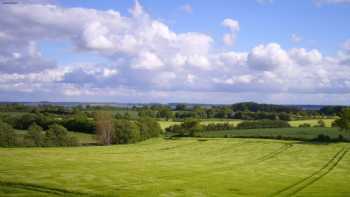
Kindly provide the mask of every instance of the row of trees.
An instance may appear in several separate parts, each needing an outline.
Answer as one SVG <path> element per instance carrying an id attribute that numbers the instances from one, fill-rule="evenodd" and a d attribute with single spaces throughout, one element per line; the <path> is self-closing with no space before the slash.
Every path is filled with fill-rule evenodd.
<path id="1" fill-rule="evenodd" d="M 137 120 L 119 119 L 114 119 L 112 113 L 105 111 L 101 111 L 96 113 L 96 135 L 98 140 L 100 144 L 104 145 L 119 144 L 124 144 L 133 143 L 145 140 L 153 137 L 157 137 L 163 132 L 158 122 L 153 119 L 149 118 L 142 118 Z"/>
<path id="2" fill-rule="evenodd" d="M 12 126 L 4 122 L 0 121 L 0 146 L 5 147 L 24 146 L 39 147 L 62 146 L 74 146 L 78 145 L 77 139 L 68 135 L 68 131 L 62 126 L 57 124 L 50 125 L 46 131 L 42 129 L 43 128 L 36 124 L 35 123 L 30 126 L 27 133 L 23 135 L 16 133 Z"/>
<path id="3" fill-rule="evenodd" d="M 74 131 L 88 133 L 95 133 L 95 122 L 93 118 L 88 117 L 86 113 L 79 112 L 72 115 L 68 115 L 60 116 L 49 114 L 45 114 L 38 112 L 34 113 L 26 113 L 22 115 L 15 115 L 9 114 L 0 116 L 0 120 L 9 124 L 14 128 L 20 130 L 26 130 L 34 123 L 40 126 L 45 129 L 48 129 L 50 125 L 55 124 L 59 124 L 63 126 L 70 131 Z"/>
<path id="4" fill-rule="evenodd" d="M 258 121 L 244 121 L 238 124 L 236 128 L 239 129 L 251 129 L 268 128 L 289 128 L 290 126 L 288 122 L 280 120 L 260 120 Z"/>

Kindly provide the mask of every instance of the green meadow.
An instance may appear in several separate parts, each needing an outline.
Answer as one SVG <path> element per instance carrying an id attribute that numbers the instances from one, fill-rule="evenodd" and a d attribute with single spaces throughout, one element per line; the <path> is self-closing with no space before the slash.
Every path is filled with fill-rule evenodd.
<path id="1" fill-rule="evenodd" d="M 349 144 L 345 143 L 324 144 L 293 141 L 222 138 L 200 139 L 193 138 L 173 140 L 167 140 L 156 138 L 136 144 L 107 146 L 52 148 L 0 148 L 0 196 L 129 196 L 252 196 L 350 196 L 350 165 Z"/>
<path id="2" fill-rule="evenodd" d="M 308 123 L 306 124 L 310 124 L 310 126 L 314 126 L 318 125 L 318 121 L 321 120 L 322 120 L 325 122 L 325 126 L 330 128 L 335 119 L 328 118 L 330 119 L 316 119 L 298 120 L 288 121 L 289 124 L 293 127 L 298 127 L 303 124 Z M 201 121 L 201 124 L 207 125 L 211 123 L 227 123 L 231 124 L 235 126 L 239 123 L 243 121 L 242 120 L 236 119 L 217 119 L 219 120 L 213 119 L 206 119 Z M 175 121 L 169 121 L 162 120 L 158 121 L 162 128 L 164 129 L 170 126 L 177 124 L 181 124 L 181 122 Z"/>

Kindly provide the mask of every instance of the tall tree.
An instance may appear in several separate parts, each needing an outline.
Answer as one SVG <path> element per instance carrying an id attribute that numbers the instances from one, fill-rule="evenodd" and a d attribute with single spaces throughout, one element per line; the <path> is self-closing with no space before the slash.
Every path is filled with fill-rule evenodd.
<path id="1" fill-rule="evenodd" d="M 111 112 L 105 111 L 98 111 L 96 114 L 96 133 L 98 141 L 103 145 L 108 145 L 112 144 L 113 134 L 114 133 L 113 116 Z"/>
<path id="2" fill-rule="evenodd" d="M 350 131 L 350 108 L 345 108 L 347 109 L 343 109 L 339 114 L 339 116 L 340 118 L 335 121 L 335 125 L 341 129 L 341 130 Z"/>

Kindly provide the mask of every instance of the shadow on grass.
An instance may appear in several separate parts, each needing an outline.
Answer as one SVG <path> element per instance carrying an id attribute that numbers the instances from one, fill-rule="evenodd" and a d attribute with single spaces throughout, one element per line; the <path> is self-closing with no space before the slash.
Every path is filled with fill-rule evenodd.
<path id="1" fill-rule="evenodd" d="M 98 195 L 82 193 L 81 192 L 71 191 L 63 189 L 50 187 L 37 185 L 35 184 L 24 183 L 12 182 L 0 181 L 0 186 L 7 187 L 15 189 L 27 190 L 37 192 L 44 193 L 52 195 L 63 196 L 98 196 Z"/>

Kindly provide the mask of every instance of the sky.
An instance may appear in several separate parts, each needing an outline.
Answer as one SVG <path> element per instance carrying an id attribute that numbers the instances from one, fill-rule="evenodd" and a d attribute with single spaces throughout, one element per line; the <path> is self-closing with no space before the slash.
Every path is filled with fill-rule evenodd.
<path id="1" fill-rule="evenodd" d="M 231 0 L 206 1 L 192 0 L 163 1 L 159 0 L 106 0 L 102 1 L 62 0 L 0 0 L 0 101 L 125 102 L 130 103 L 173 102 L 225 104 L 248 101 L 279 104 L 317 104 L 350 105 L 350 0 L 249 0 L 245 1 Z"/>

